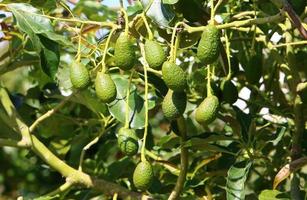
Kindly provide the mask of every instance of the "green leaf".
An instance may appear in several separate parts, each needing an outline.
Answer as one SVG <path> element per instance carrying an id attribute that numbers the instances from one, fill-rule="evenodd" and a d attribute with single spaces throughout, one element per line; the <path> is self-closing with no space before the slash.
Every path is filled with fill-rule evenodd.
<path id="1" fill-rule="evenodd" d="M 246 114 L 240 110 L 240 109 L 235 106 L 234 105 L 234 109 L 236 113 L 236 117 L 239 123 L 240 123 L 241 129 L 241 133 L 244 140 L 247 141 L 249 128 L 252 120 L 252 116 L 250 114 Z"/>
<path id="2" fill-rule="evenodd" d="M 109 105 L 109 110 L 112 116 L 116 118 L 118 120 L 123 123 L 125 123 L 126 103 L 126 94 L 128 83 L 128 78 L 122 76 L 114 75 L 116 76 L 112 76 L 114 82 L 115 82 L 117 89 L 117 96 L 115 101 L 110 104 Z M 130 125 L 132 128 L 139 129 L 144 127 L 144 122 L 145 124 L 144 117 L 145 115 L 144 100 L 137 92 L 135 85 L 131 84 L 129 99 L 129 117 Z M 152 103 L 151 101 L 155 99 L 149 99 L 149 105 L 153 104 Z"/>
<path id="3" fill-rule="evenodd" d="M 74 10 L 73 8 L 74 14 L 81 15 L 82 13 L 86 15 L 90 20 L 102 21 L 106 21 L 107 19 L 111 19 L 115 20 L 117 13 L 113 9 L 109 9 L 108 7 L 104 5 L 99 2 L 90 0 L 84 0 L 82 1 L 78 1 L 78 2 L 74 8 Z"/>
<path id="4" fill-rule="evenodd" d="M 47 1 L 43 0 L 32 0 L 30 1 L 31 5 L 44 9 L 46 11 L 50 11 L 56 8 L 56 2 L 57 4 L 56 0 L 49 0 Z"/>
<path id="5" fill-rule="evenodd" d="M 287 197 L 287 195 L 277 190 L 264 190 L 260 193 L 259 198 L 259 200 L 288 200 L 291 199 Z"/>
<path id="6" fill-rule="evenodd" d="M 238 162 L 238 161 L 228 170 L 227 177 L 226 189 L 227 195 L 227 200 L 244 200 L 245 198 L 245 182 L 247 178 L 249 171 L 250 168 L 252 164 L 253 163 L 248 160 L 244 160 Z"/>
<path id="7" fill-rule="evenodd" d="M 35 50 L 40 53 L 41 47 L 39 37 L 35 34 L 53 30 L 49 19 L 45 18 L 35 14 L 39 11 L 38 10 L 30 5 L 29 4 L 17 3 L 13 3 L 8 5 L 9 11 L 10 9 L 15 18 L 17 22 L 17 26 L 20 30 L 24 32 L 29 36 L 31 40 Z"/>
<path id="8" fill-rule="evenodd" d="M 55 75 L 57 72 L 60 60 L 60 51 L 58 43 L 55 42 L 43 36 L 41 36 L 39 37 L 43 47 L 41 53 L 41 66 L 44 72 L 53 79 L 55 79 Z"/>
<path id="9" fill-rule="evenodd" d="M 35 8 L 28 4 L 22 3 L 11 3 L 13 4 L 8 4 L 8 7 L 14 16 L 16 20 L 17 26 L 19 29 L 29 35 L 31 41 L 32 41 L 33 45 L 36 51 L 40 53 L 41 45 L 39 41 L 38 34 L 40 34 L 63 45 L 71 45 L 71 43 L 63 36 L 55 33 L 50 20 L 46 17 L 45 17 Z"/>
<path id="10" fill-rule="evenodd" d="M 106 104 L 102 103 L 96 96 L 93 91 L 87 90 L 83 90 L 74 95 L 77 97 L 72 99 L 74 100 L 73 101 L 80 103 L 84 105 L 89 109 L 95 113 L 99 114 L 108 115 L 108 112 Z"/>
<path id="11" fill-rule="evenodd" d="M 167 27 L 168 27 L 170 23 L 175 16 L 175 14 L 170 6 L 170 5 L 162 3 L 162 0 L 155 0 L 150 7 L 146 13 L 152 20 L 160 26 Z M 145 8 L 149 5 L 151 1 L 149 0 L 142 0 L 141 3 L 142 3 L 144 8 Z"/>
<path id="12" fill-rule="evenodd" d="M 163 0 L 163 3 L 166 4 L 175 4 L 179 1 L 177 0 Z"/>

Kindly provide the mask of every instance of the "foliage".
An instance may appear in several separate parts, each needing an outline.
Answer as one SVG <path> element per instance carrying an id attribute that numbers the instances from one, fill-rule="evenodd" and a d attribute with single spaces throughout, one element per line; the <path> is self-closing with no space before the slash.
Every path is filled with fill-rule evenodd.
<path id="1" fill-rule="evenodd" d="M 15 1 L 3 0 L 1 4 L 0 80 L 0 199 L 86 199 L 139 199 L 143 197 L 155 199 L 226 199 L 230 200 L 245 199 L 307 199 L 307 170 L 306 165 L 307 131 L 306 127 L 307 111 L 307 23 L 307 5 L 305 0 L 290 1 L 280 0 L 264 1 L 238 0 L 159 0 L 125 1 L 122 8 L 120 1 L 59 0 L 45 1 Z M 130 131 L 120 138 L 119 132 L 120 128 Z M 205 119 L 196 120 L 196 114 Z M 101 77 L 96 79 L 98 73 Z"/>

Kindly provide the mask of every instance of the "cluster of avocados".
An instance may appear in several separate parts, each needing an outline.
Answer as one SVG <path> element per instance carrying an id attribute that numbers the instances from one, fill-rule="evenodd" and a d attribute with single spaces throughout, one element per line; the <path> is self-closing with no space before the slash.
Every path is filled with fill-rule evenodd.
<path id="1" fill-rule="evenodd" d="M 187 75 L 185 71 L 173 61 L 167 60 L 167 56 L 162 46 L 157 42 L 151 39 L 146 39 L 144 46 L 145 58 L 150 68 L 157 70 L 162 72 L 162 78 L 169 89 L 162 102 L 162 111 L 165 117 L 171 121 L 179 118 L 184 114 L 187 104 L 187 96 L 186 92 L 187 86 Z M 204 29 L 197 48 L 197 56 L 201 63 L 205 65 L 213 64 L 219 57 L 221 45 L 220 39 L 221 35 L 220 30 L 213 25 L 207 25 Z M 122 70 L 126 71 L 132 69 L 136 63 L 136 55 L 133 40 L 126 31 L 120 34 L 115 44 L 114 55 L 114 61 L 116 66 Z M 198 106 L 195 111 L 195 120 L 202 125 L 207 125 L 215 120 L 219 109 L 220 100 L 214 93 L 209 93 Z M 109 74 L 104 71 L 98 71 L 94 84 L 97 96 L 102 102 L 107 103 L 114 101 L 117 95 L 116 85 Z M 121 127 L 118 132 L 118 146 L 123 153 L 128 156 L 133 156 L 138 153 L 139 145 L 139 140 L 135 130 L 128 127 Z M 136 188 L 143 191 L 149 188 L 153 179 L 153 169 L 150 163 L 146 160 L 138 163 L 133 174 L 133 181 Z M 71 65 L 70 72 L 70 77 L 73 87 L 77 89 L 84 89 L 90 84 L 90 77 L 87 67 L 80 62 L 75 62 Z M 220 88 L 222 95 L 221 99 L 227 103 L 232 104 L 238 99 L 238 92 L 236 87 L 229 78 L 222 81 Z M 251 78 L 259 79 L 254 77 L 246 77 L 252 83 L 257 82 Z M 253 68 L 245 70 L 255 73 Z"/>

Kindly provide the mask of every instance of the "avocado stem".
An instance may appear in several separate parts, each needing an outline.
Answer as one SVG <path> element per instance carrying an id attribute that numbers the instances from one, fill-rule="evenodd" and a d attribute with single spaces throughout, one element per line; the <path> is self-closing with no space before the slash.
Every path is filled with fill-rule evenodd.
<path id="1" fill-rule="evenodd" d="M 226 30 L 225 31 L 225 37 L 226 53 L 228 65 L 228 73 L 226 79 L 226 80 L 230 80 L 231 78 L 232 72 L 230 58 L 230 45 L 229 38 L 228 38 Z"/>
<path id="2" fill-rule="evenodd" d="M 81 45 L 82 35 L 83 23 L 80 28 L 80 30 L 78 40 L 78 44 L 77 55 L 76 62 L 79 63 L 81 59 Z"/>
<path id="3" fill-rule="evenodd" d="M 153 38 L 153 34 L 150 28 L 146 17 L 144 11 L 141 16 L 145 25 L 147 31 L 148 37 L 149 40 L 153 40 L 154 36 Z"/>
<path id="4" fill-rule="evenodd" d="M 146 147 L 145 149 L 146 144 L 146 140 L 148 133 L 148 81 L 147 68 L 149 68 L 148 64 L 144 58 L 143 68 L 144 72 L 145 90 L 144 98 L 145 104 L 144 102 L 145 114 L 144 130 L 143 141 L 141 151 L 141 160 L 142 162 L 146 161 Z M 140 44 L 141 52 L 142 56 L 145 58 L 145 54 L 144 45 L 142 44 Z"/>
<path id="5" fill-rule="evenodd" d="M 125 111 L 126 111 L 125 116 L 125 128 L 129 128 L 129 124 L 130 120 L 129 118 L 130 114 L 129 103 L 130 89 L 133 75 L 134 71 L 133 69 L 132 72 L 131 72 L 128 84 L 126 96 L 126 100 Z"/>
<path id="6" fill-rule="evenodd" d="M 125 28 L 124 32 L 126 36 L 128 36 L 129 30 L 129 22 L 127 13 L 125 9 L 123 8 L 122 7 L 120 11 L 123 13 L 125 22 Z"/>
<path id="7" fill-rule="evenodd" d="M 98 67 L 101 63 L 102 66 L 102 70 L 100 71 L 104 72 L 108 69 L 106 69 L 105 59 L 106 61 L 106 56 L 107 54 L 110 41 L 113 34 L 116 29 L 114 27 L 109 33 L 109 35 L 106 41 L 105 46 L 103 53 L 103 57 L 101 61 L 98 65 Z"/>
<path id="8" fill-rule="evenodd" d="M 179 22 L 174 26 L 171 39 L 171 43 L 170 58 L 170 62 L 174 63 L 176 58 L 176 54 L 175 56 L 176 50 L 175 50 L 178 46 L 176 48 L 175 39 L 175 38 L 178 26 L 183 24 L 183 22 Z"/>
<path id="9" fill-rule="evenodd" d="M 208 65 L 207 70 L 207 97 L 212 96 L 211 85 L 211 80 L 210 69 L 210 65 Z"/>

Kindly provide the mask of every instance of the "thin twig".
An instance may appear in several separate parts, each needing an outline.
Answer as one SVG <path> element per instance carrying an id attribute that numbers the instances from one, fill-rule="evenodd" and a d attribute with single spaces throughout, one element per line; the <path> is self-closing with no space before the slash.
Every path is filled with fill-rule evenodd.
<path id="1" fill-rule="evenodd" d="M 73 96 L 73 94 L 71 94 L 71 95 L 62 100 L 57 106 L 48 111 L 44 114 L 42 115 L 33 122 L 29 129 L 30 132 L 34 132 L 32 131 L 43 121 L 51 116 L 66 104 Z"/>

